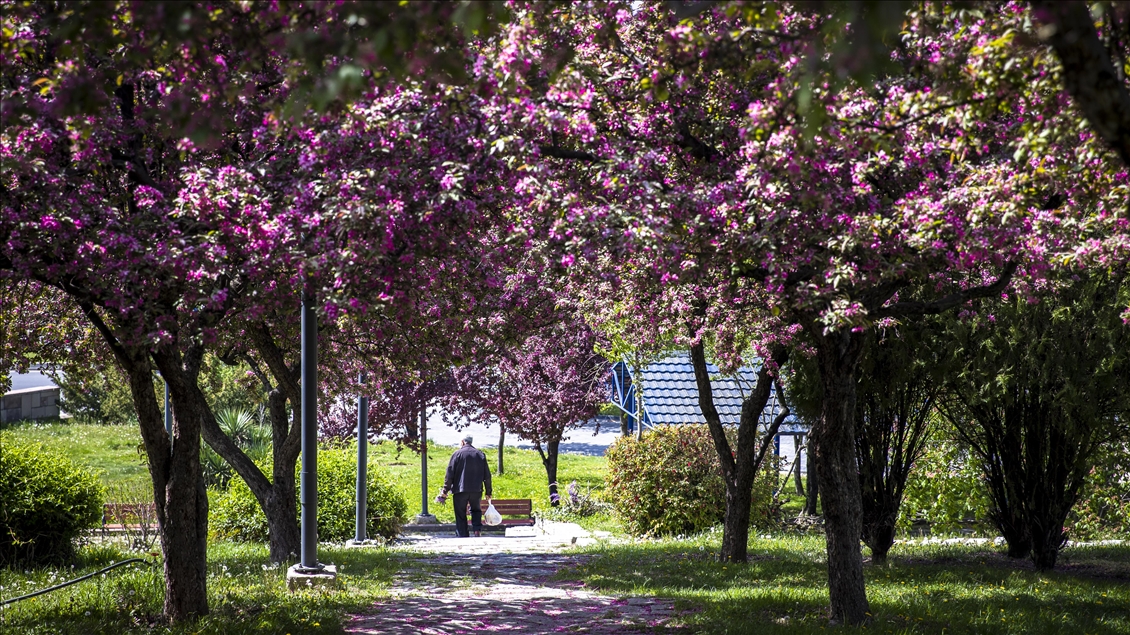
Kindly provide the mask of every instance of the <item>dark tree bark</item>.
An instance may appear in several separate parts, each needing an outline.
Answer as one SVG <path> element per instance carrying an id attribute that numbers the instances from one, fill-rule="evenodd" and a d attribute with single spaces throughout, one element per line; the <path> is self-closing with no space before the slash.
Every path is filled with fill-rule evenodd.
<path id="1" fill-rule="evenodd" d="M 123 345 L 91 304 L 80 300 L 82 311 L 103 337 L 128 378 L 153 485 L 155 508 L 164 563 L 165 596 L 163 610 L 165 616 L 174 623 L 189 622 L 209 612 L 206 587 L 207 527 L 208 504 L 199 457 L 201 415 L 190 395 L 189 384 L 177 354 L 166 349 L 152 354 L 143 347 Z M 164 426 L 164 418 L 153 387 L 154 360 L 169 388 L 171 402 L 175 415 L 171 439 Z"/>
<path id="2" fill-rule="evenodd" d="M 763 364 L 759 371 L 756 385 L 743 402 L 738 428 L 736 448 L 732 449 L 714 402 L 712 389 L 702 340 L 691 346 L 690 354 L 698 391 L 699 404 L 713 439 L 726 489 L 726 504 L 720 560 L 724 562 L 747 562 L 750 515 L 754 480 L 777 431 L 789 412 L 784 400 L 780 385 L 777 386 L 783 408 L 759 443 L 758 425 L 775 381 L 768 364 Z M 788 350 L 782 347 L 773 352 L 773 361 L 778 368 L 787 360 Z"/>
<path id="3" fill-rule="evenodd" d="M 500 422 L 500 433 L 497 457 L 497 475 L 504 475 L 504 450 L 505 432 L 506 432 L 504 423 Z"/>
<path id="4" fill-rule="evenodd" d="M 420 440 L 419 426 L 417 422 L 417 417 L 410 417 L 406 422 L 406 438 L 411 443 L 418 443 Z"/>
<path id="5" fill-rule="evenodd" d="M 248 327 L 247 332 L 274 383 L 268 382 L 262 373 L 258 373 L 268 390 L 268 409 L 272 432 L 272 472 L 270 480 L 261 470 L 219 427 L 203 393 L 195 388 L 195 395 L 205 413 L 202 430 L 204 438 L 212 449 L 226 461 L 246 483 L 262 509 L 267 519 L 271 561 L 278 563 L 289 561 L 300 549 L 301 535 L 299 530 L 295 470 L 300 453 L 300 427 L 301 397 L 295 368 L 287 365 L 282 350 L 274 340 L 269 328 L 264 322 Z M 291 403 L 291 418 L 287 416 L 286 401 Z"/>
<path id="6" fill-rule="evenodd" d="M 1038 570 L 1053 570 L 1066 537 L 1063 527 L 1067 517 L 1076 501 L 1091 464 L 1090 458 L 1098 448 L 1100 435 L 1073 425 L 1068 414 L 1041 399 L 1041 392 L 1023 388 L 1015 391 L 1007 404 L 964 404 L 963 411 L 950 407 L 945 410 L 959 433 L 980 458 L 991 501 L 990 519 L 1008 542 L 1008 556 L 1015 558 L 1031 556 Z"/>
<path id="7" fill-rule="evenodd" d="M 795 493 L 800 496 L 804 496 L 805 492 L 802 480 L 802 465 L 800 459 L 800 453 L 803 451 L 804 447 L 803 443 L 799 442 L 795 444 L 795 455 L 793 468 L 794 488 Z"/>
<path id="8" fill-rule="evenodd" d="M 1128 34 L 1113 23 L 1104 27 L 1111 42 L 1111 52 L 1101 42 L 1087 3 L 1050 0 L 1031 0 L 1034 17 L 1046 27 L 1047 39 L 1061 62 L 1065 87 L 1098 136 L 1130 167 L 1130 90 L 1118 67 L 1125 61 Z M 1112 60 L 1111 53 L 1119 55 L 1124 59 Z M 1113 19 L 1113 12 L 1108 11 L 1108 22 Z"/>
<path id="9" fill-rule="evenodd" d="M 961 374 L 951 374 L 946 386 L 951 397 L 944 402 L 943 412 L 979 458 L 992 501 L 991 518 L 1008 540 L 1010 555 L 1017 557 L 1030 554 L 1039 571 L 1053 568 L 1066 538 L 1064 524 L 1100 449 L 1107 443 L 1127 438 L 1126 412 L 1130 411 L 1130 337 L 1115 299 L 1126 291 L 1125 277 L 1094 271 L 1032 304 L 1020 297 L 988 306 L 996 318 L 990 329 L 956 323 L 949 341 L 956 357 L 966 363 Z"/>
<path id="10" fill-rule="evenodd" d="M 560 437 L 546 441 L 544 452 L 541 442 L 536 442 L 535 446 L 540 456 L 546 472 L 551 502 L 551 506 L 556 507 L 560 505 L 557 478 Z"/>
<path id="11" fill-rule="evenodd" d="M 813 323 L 810 331 L 817 343 L 817 356 L 822 390 L 822 415 L 813 428 L 814 454 L 819 475 L 825 525 L 831 620 L 838 623 L 859 624 L 869 621 L 870 611 L 865 589 L 860 541 L 862 531 L 861 492 L 855 452 L 856 370 L 868 336 L 866 332 L 856 332 L 849 326 L 825 333 L 819 324 Z"/>
<path id="12" fill-rule="evenodd" d="M 176 415 L 171 449 L 153 387 L 151 366 L 139 359 L 145 353 L 137 353 L 127 370 L 132 395 L 137 409 L 154 485 L 154 499 L 164 559 L 165 598 L 163 612 L 173 622 L 191 621 L 208 613 L 206 585 L 207 533 L 208 502 L 199 458 L 201 413 L 194 407 L 183 372 L 170 359 L 165 363 L 158 362 L 163 377 L 169 384 L 171 402 Z"/>
<path id="13" fill-rule="evenodd" d="M 930 432 L 930 418 L 936 395 L 935 383 L 925 367 L 917 363 L 913 356 L 913 345 L 908 346 L 905 339 L 885 342 L 874 342 L 868 349 L 860 372 L 859 397 L 856 412 L 856 444 L 862 493 L 863 540 L 871 550 L 874 562 L 884 562 L 895 538 L 895 527 L 907 479 L 913 464 L 921 455 Z"/>
<path id="14" fill-rule="evenodd" d="M 818 503 L 819 497 L 819 487 L 820 481 L 818 477 L 818 470 L 812 449 L 815 445 L 814 438 L 810 433 L 807 446 L 806 455 L 807 489 L 805 504 L 802 514 L 812 516 L 817 516 L 819 511 Z"/>

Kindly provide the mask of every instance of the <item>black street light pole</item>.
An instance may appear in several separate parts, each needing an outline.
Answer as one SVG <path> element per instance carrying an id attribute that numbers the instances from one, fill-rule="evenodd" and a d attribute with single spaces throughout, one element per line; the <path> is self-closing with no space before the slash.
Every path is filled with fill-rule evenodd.
<path id="1" fill-rule="evenodd" d="M 354 541 L 359 544 L 367 540 L 367 458 L 368 434 L 368 398 L 363 394 L 359 394 L 357 402 L 358 406 L 357 443 L 356 514 L 355 536 Z M 367 376 L 362 372 L 359 377 L 360 390 L 363 391 Z"/>
<path id="2" fill-rule="evenodd" d="M 408 524 L 425 525 L 438 524 L 436 516 L 429 513 L 428 504 L 428 479 L 427 472 L 428 468 L 427 449 L 427 401 L 421 398 L 419 417 L 419 438 L 421 445 L 421 512 Z"/>
<path id="3" fill-rule="evenodd" d="M 421 486 L 422 504 L 420 517 L 426 517 L 430 516 L 428 508 L 427 451 L 427 411 L 426 400 L 421 400 L 420 409 L 420 425 L 421 460 L 422 488 Z"/>
<path id="4" fill-rule="evenodd" d="M 300 568 L 305 572 L 319 571 L 325 567 L 318 562 L 317 553 L 318 540 L 317 532 L 317 320 L 314 308 L 315 298 L 313 292 L 308 288 L 309 282 L 304 278 L 301 315 L 301 453 L 302 463 L 300 477 L 301 521 L 301 543 Z"/>

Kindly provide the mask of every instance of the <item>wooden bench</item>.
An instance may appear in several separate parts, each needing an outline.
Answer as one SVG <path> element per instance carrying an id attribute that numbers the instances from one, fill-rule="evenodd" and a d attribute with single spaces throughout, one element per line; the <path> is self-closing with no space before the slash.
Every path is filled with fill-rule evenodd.
<path id="1" fill-rule="evenodd" d="M 102 524 L 102 530 L 117 531 L 129 529 L 139 529 L 145 526 L 155 528 L 157 524 L 155 507 L 155 503 L 105 503 L 103 507 Z"/>
<path id="2" fill-rule="evenodd" d="M 532 499 L 492 499 L 495 508 L 503 518 L 501 527 L 522 526 L 533 526 L 535 522 L 532 513 Z M 485 497 L 481 502 L 481 510 L 485 513 L 489 504 Z M 506 518 L 509 516 L 517 518 Z"/>

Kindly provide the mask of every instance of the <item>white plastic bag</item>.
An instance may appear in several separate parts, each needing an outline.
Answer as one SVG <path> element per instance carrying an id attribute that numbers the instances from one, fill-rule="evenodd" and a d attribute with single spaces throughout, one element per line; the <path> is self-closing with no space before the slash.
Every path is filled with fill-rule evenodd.
<path id="1" fill-rule="evenodd" d="M 492 526 L 496 526 L 502 524 L 502 518 L 500 514 L 493 505 L 493 503 L 488 503 L 488 507 L 482 515 L 482 522 L 487 525 Z"/>

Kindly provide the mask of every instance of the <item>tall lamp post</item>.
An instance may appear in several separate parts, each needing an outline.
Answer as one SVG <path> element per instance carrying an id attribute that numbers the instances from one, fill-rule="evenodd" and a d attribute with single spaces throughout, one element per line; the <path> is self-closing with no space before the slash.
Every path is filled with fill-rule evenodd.
<path id="1" fill-rule="evenodd" d="M 358 442 L 357 453 L 356 504 L 355 537 L 351 540 L 347 541 L 347 545 L 364 545 L 370 543 L 367 534 L 367 457 L 368 435 L 368 398 L 363 394 L 366 375 L 363 371 L 359 376 L 360 393 L 357 399 L 357 438 Z"/>
<path id="2" fill-rule="evenodd" d="M 419 424 L 421 448 L 421 513 L 414 518 L 410 523 L 419 525 L 428 524 L 438 524 L 438 520 L 435 515 L 430 514 L 428 508 L 427 445 L 427 419 L 426 400 L 421 399 L 420 406 L 420 424 Z"/>
<path id="3" fill-rule="evenodd" d="M 314 308 L 315 298 L 308 281 L 304 277 L 301 316 L 301 381 L 300 385 L 301 401 L 301 454 L 302 462 L 300 475 L 301 531 L 300 562 L 289 569 L 287 573 L 288 586 L 292 590 L 307 587 L 333 587 L 336 581 L 336 567 L 319 563 L 317 556 L 317 386 L 317 320 Z"/>

